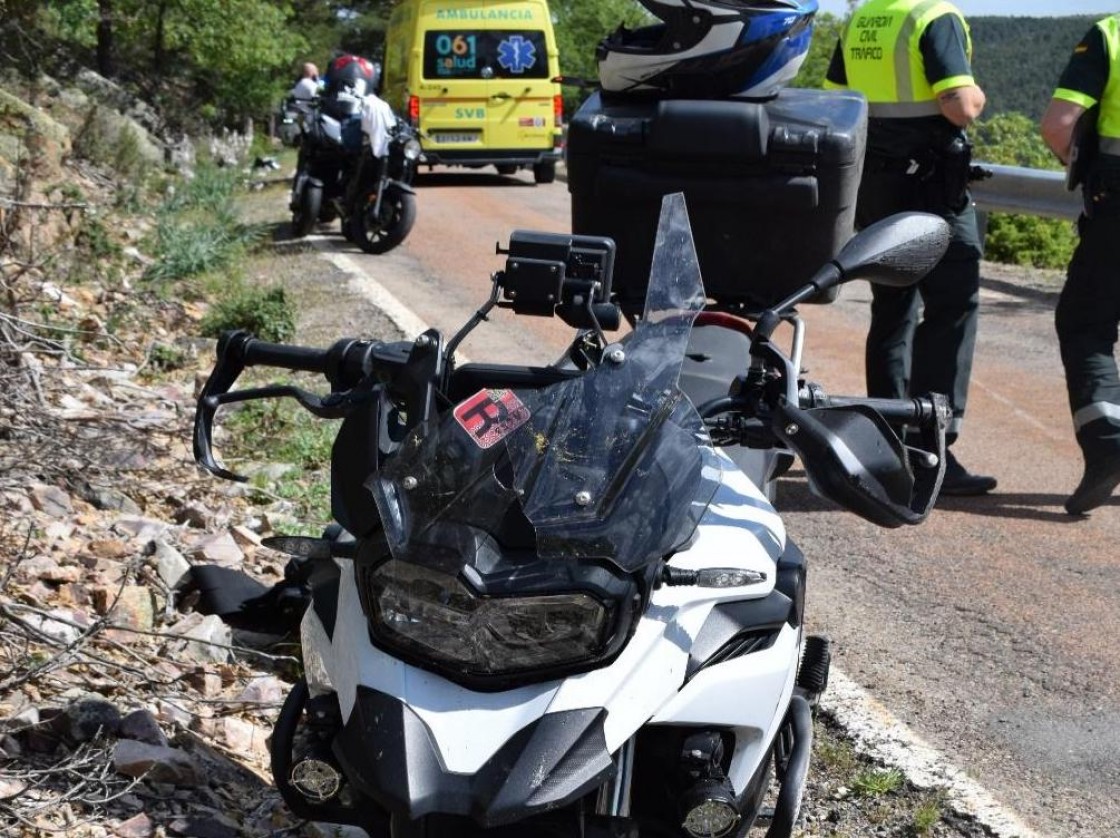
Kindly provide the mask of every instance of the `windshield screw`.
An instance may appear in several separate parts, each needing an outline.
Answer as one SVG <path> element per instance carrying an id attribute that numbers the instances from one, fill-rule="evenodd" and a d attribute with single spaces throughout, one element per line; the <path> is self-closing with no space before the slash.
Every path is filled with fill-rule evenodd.
<path id="1" fill-rule="evenodd" d="M 402 479 L 402 487 L 407 491 L 411 491 L 418 487 L 418 480 L 413 476 L 407 476 Z"/>
<path id="2" fill-rule="evenodd" d="M 617 365 L 622 364 L 626 358 L 625 352 L 621 349 L 614 349 L 607 356 L 610 362 Z"/>
<path id="3" fill-rule="evenodd" d="M 591 493 L 587 491 L 580 491 L 575 496 L 575 502 L 578 506 L 585 507 L 591 504 L 592 498 Z"/>
<path id="4" fill-rule="evenodd" d="M 787 436 L 793 436 L 797 434 L 800 429 L 797 424 L 791 423 L 784 428 L 785 432 Z"/>
<path id="5" fill-rule="evenodd" d="M 421 335 L 416 339 L 415 343 L 416 347 L 425 348 L 431 345 L 432 341 L 431 337 L 427 335 Z"/>
<path id="6" fill-rule="evenodd" d="M 929 468 L 934 468 L 939 465 L 940 459 L 937 454 L 930 452 L 926 452 L 924 456 L 926 466 Z"/>

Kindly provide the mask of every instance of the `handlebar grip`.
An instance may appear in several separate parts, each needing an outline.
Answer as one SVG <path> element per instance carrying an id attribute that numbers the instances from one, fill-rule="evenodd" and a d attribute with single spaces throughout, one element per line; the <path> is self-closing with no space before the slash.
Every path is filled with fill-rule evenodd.
<path id="1" fill-rule="evenodd" d="M 271 343 L 250 337 L 245 343 L 243 349 L 243 357 L 245 366 L 269 366 L 315 373 L 326 373 L 328 369 L 329 350 L 298 346 Z"/>
<path id="2" fill-rule="evenodd" d="M 812 404 L 801 407 L 840 407 L 861 405 L 874 409 L 890 423 L 900 423 L 923 424 L 937 419 L 938 411 L 933 399 L 922 397 L 903 399 L 891 399 L 845 396 L 826 396 L 822 399 L 818 398 L 811 399 Z"/>

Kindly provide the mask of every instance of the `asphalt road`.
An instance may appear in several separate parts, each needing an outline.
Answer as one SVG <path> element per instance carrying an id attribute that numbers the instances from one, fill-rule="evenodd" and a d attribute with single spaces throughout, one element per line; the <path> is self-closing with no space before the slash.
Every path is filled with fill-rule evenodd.
<path id="1" fill-rule="evenodd" d="M 791 534 L 811 559 L 810 621 L 833 637 L 842 668 L 1043 835 L 1102 838 L 1120 835 L 1120 632 L 1120 498 L 1085 519 L 1069 519 L 1060 506 L 1080 476 L 1081 463 L 1073 437 L 1052 324 L 1055 289 L 1040 290 L 1013 273 L 988 267 L 985 271 L 981 326 L 967 423 L 956 452 L 968 468 L 999 477 L 999 489 L 986 498 L 945 500 L 923 526 L 887 532 L 812 498 L 798 469 L 780 483 L 777 501 Z M 493 248 L 515 228 L 567 230 L 570 200 L 564 183 L 534 187 L 529 177 L 453 171 L 422 175 L 419 181 L 419 220 L 405 246 L 383 257 L 357 256 L 369 274 L 429 323 L 452 335 L 489 293 L 489 274 L 503 265 Z M 805 362 L 810 377 L 833 393 L 862 394 L 862 345 L 867 323 L 868 286 L 845 286 L 837 303 L 801 309 L 808 326 Z M 558 322 L 498 312 L 462 346 L 471 360 L 546 362 L 561 354 L 571 330 Z"/>

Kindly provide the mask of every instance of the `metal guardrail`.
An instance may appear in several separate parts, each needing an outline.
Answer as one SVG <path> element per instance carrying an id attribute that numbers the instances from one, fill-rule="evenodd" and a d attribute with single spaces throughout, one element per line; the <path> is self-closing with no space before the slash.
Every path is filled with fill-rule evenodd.
<path id="1" fill-rule="evenodd" d="M 977 209 L 983 212 L 997 212 L 1023 214 L 1062 219 L 1076 219 L 1081 212 L 1082 204 L 1080 189 L 1071 193 L 1066 189 L 1064 172 L 1038 170 L 1029 168 L 990 164 L 978 162 L 980 166 L 993 172 L 993 176 L 985 180 L 973 182 L 970 187 Z"/>

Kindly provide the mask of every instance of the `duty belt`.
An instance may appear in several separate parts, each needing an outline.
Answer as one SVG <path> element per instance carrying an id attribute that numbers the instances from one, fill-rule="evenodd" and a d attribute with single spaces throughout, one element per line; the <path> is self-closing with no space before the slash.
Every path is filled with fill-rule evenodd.
<path id="1" fill-rule="evenodd" d="M 888 173 L 903 174 L 912 176 L 918 174 L 923 168 L 922 163 L 915 158 L 891 157 L 886 157 L 874 155 L 870 155 L 865 160 L 864 171 L 870 173 Z"/>

